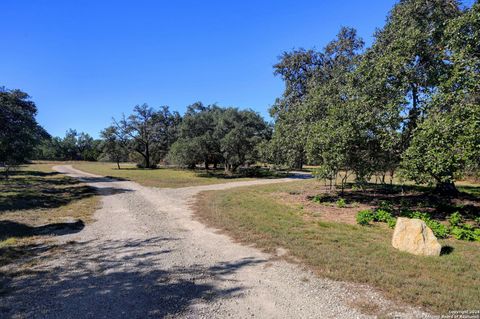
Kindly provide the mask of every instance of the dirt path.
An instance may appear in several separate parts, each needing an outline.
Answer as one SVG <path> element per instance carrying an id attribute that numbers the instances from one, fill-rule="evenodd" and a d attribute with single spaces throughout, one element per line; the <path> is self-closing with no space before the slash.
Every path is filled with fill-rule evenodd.
<path id="1" fill-rule="evenodd" d="M 26 318 L 180 318 L 252 318 L 342 318 L 365 317 L 358 309 L 388 312 L 399 310 L 394 305 L 369 288 L 317 278 L 298 266 L 276 259 L 253 248 L 234 243 L 226 236 L 217 233 L 192 219 L 190 205 L 194 195 L 203 190 L 217 190 L 241 186 L 283 182 L 290 179 L 249 181 L 176 189 L 159 189 L 144 187 L 132 182 L 112 180 L 79 171 L 69 166 L 55 166 L 56 170 L 81 179 L 100 190 L 103 206 L 95 215 L 96 221 L 79 233 L 60 237 L 56 258 L 41 257 L 29 272 L 22 273 L 11 282 L 12 291 L 1 299 L 4 312 L 0 312 L 0 317 Z M 422 313 L 409 309 L 401 317 L 418 317 Z"/>

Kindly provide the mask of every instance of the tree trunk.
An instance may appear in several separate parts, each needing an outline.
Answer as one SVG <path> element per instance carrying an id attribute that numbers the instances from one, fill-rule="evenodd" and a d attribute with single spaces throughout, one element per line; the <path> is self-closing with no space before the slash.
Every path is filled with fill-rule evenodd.
<path id="1" fill-rule="evenodd" d="M 8 180 L 9 178 L 9 172 L 10 168 L 9 165 L 5 165 L 5 170 L 4 172 L 5 180 Z"/>
<path id="2" fill-rule="evenodd" d="M 437 193 L 446 195 L 450 195 L 454 196 L 459 193 L 459 192 L 454 183 L 452 182 L 440 182 L 436 184 L 435 192 Z"/>
<path id="3" fill-rule="evenodd" d="M 209 170 L 209 165 L 208 161 L 205 161 L 205 170 Z"/>
<path id="4" fill-rule="evenodd" d="M 120 171 L 121 168 L 120 167 L 119 160 L 117 160 L 117 166 Z"/>
<path id="5" fill-rule="evenodd" d="M 145 166 L 146 168 L 150 168 L 150 158 L 149 147 L 147 143 L 146 147 L 145 158 Z"/>

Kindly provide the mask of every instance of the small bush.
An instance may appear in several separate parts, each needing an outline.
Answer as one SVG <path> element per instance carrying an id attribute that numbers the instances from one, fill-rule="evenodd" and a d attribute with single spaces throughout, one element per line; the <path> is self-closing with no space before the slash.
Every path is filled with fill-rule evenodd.
<path id="1" fill-rule="evenodd" d="M 322 203 L 323 201 L 323 196 L 320 194 L 318 194 L 314 196 L 311 200 L 316 203 Z"/>
<path id="2" fill-rule="evenodd" d="M 461 214 L 458 211 L 449 216 L 449 222 L 452 227 L 457 227 L 463 224 L 463 218 Z"/>
<path id="3" fill-rule="evenodd" d="M 396 224 L 396 218 L 392 217 L 391 218 L 387 220 L 387 223 L 388 227 L 393 228 L 395 228 Z"/>
<path id="4" fill-rule="evenodd" d="M 449 229 L 444 225 L 434 220 L 428 219 L 429 220 L 425 220 L 425 222 L 429 228 L 433 231 L 434 235 L 438 238 L 446 238 L 449 234 Z"/>
<path id="5" fill-rule="evenodd" d="M 346 203 L 345 199 L 341 198 L 339 198 L 336 202 L 337 207 L 340 208 L 345 208 L 347 206 Z"/>
<path id="6" fill-rule="evenodd" d="M 390 212 L 386 210 L 382 209 L 378 209 L 375 214 L 374 216 L 374 220 L 378 222 L 387 222 L 390 218 L 391 220 L 392 216 Z"/>
<path id="7" fill-rule="evenodd" d="M 451 230 L 451 234 L 457 239 L 461 240 L 472 241 L 479 240 L 478 233 L 476 230 L 458 227 L 453 227 Z"/>
<path id="8" fill-rule="evenodd" d="M 430 220 L 430 215 L 427 213 L 416 211 L 408 213 L 408 217 L 411 218 L 420 219 L 426 222 L 428 220 Z"/>
<path id="9" fill-rule="evenodd" d="M 480 228 L 476 228 L 474 231 L 474 234 L 476 238 L 476 241 L 480 241 Z"/>
<path id="10" fill-rule="evenodd" d="M 357 213 L 356 218 L 357 223 L 364 226 L 367 225 L 374 220 L 374 213 L 370 210 L 362 210 Z"/>

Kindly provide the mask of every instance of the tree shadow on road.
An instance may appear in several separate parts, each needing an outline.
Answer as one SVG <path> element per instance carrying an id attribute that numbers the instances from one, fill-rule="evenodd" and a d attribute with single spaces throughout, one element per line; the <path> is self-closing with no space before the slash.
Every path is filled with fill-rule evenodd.
<path id="1" fill-rule="evenodd" d="M 4 293 L 0 295 L 0 317 L 5 318 L 38 316 L 42 317 L 71 318 L 97 317 L 102 318 L 140 318 L 153 317 L 157 318 L 174 317 L 187 313 L 191 305 L 209 303 L 217 300 L 241 296 L 244 288 L 240 284 L 233 282 L 220 287 L 219 283 L 224 282 L 222 277 L 235 273 L 242 268 L 264 262 L 264 260 L 249 258 L 207 266 L 195 265 L 187 267 L 174 266 L 165 262 L 173 257 L 167 255 L 177 253 L 170 245 L 177 238 L 166 238 L 159 237 L 146 240 L 111 240 L 107 241 L 73 242 L 52 246 L 40 245 L 31 250 L 38 252 L 31 259 L 38 265 L 29 269 L 19 268 L 4 279 Z"/>

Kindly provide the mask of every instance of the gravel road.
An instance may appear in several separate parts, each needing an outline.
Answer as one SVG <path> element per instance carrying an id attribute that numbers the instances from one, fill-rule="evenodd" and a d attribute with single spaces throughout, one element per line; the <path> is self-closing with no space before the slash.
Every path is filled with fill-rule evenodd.
<path id="1" fill-rule="evenodd" d="M 177 189 L 163 189 L 144 187 L 129 181 L 118 181 L 82 172 L 66 165 L 53 168 L 58 171 L 80 179 L 97 188 L 102 196 L 102 208 L 95 213 L 96 221 L 77 233 L 57 237 L 56 259 L 46 253 L 31 265 L 31 271 L 23 272 L 11 280 L 9 293 L 0 297 L 0 316 L 7 318 L 250 318 L 356 318 L 371 317 L 372 313 L 397 314 L 401 318 L 421 317 L 425 314 L 413 308 L 396 305 L 368 287 L 318 278 L 300 266 L 288 263 L 251 247 L 241 245 L 194 220 L 190 206 L 194 195 L 205 190 L 218 190 L 242 186 L 284 182 L 292 179 L 246 181 Z"/>

